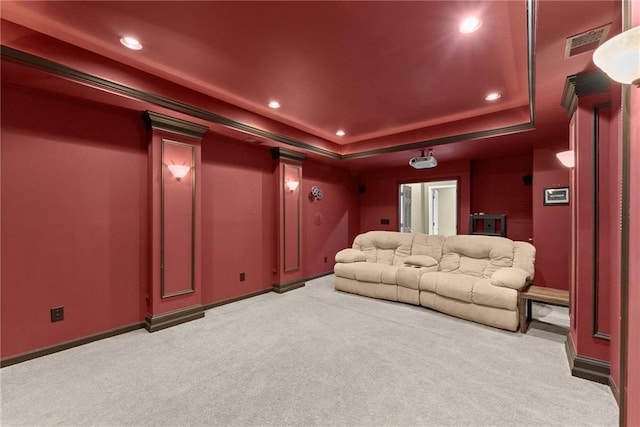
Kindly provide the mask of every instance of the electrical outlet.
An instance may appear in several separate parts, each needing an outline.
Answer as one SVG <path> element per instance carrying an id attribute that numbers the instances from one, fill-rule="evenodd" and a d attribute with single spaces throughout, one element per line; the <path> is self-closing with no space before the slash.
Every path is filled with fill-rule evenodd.
<path id="1" fill-rule="evenodd" d="M 383 225 L 388 225 L 390 224 L 390 220 L 386 218 L 382 218 L 384 219 L 381 219 L 380 223 Z"/>
<path id="2" fill-rule="evenodd" d="M 241 272 L 240 275 L 240 281 L 242 281 L 240 282 L 245 281 L 246 277 L 244 272 Z"/>
<path id="3" fill-rule="evenodd" d="M 56 322 L 64 320 L 64 306 L 59 306 L 61 307 L 57 307 L 51 308 L 50 312 L 51 316 L 51 323 Z"/>

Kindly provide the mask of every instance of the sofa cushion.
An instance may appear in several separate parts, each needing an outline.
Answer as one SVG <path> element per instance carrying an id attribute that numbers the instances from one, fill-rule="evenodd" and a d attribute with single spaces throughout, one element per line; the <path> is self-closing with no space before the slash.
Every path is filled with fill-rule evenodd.
<path id="1" fill-rule="evenodd" d="M 440 273 L 436 272 L 436 273 L 423 274 L 419 280 L 419 289 L 422 291 L 426 291 L 433 292 L 435 295 L 438 281 L 438 277 Z"/>
<path id="2" fill-rule="evenodd" d="M 497 270 L 492 276 L 490 280 L 493 286 L 504 287 L 518 290 L 522 289 L 525 285 L 529 276 L 527 272 L 520 268 L 514 267 L 509 268 L 504 268 Z"/>
<path id="3" fill-rule="evenodd" d="M 403 267 L 395 266 L 387 266 L 386 268 L 382 270 L 381 277 L 381 283 L 391 285 L 397 285 L 397 273 L 398 269 Z"/>
<path id="4" fill-rule="evenodd" d="M 472 302 L 475 304 L 491 307 L 495 307 L 515 311 L 517 304 L 517 298 L 518 294 L 515 290 L 508 288 L 494 286 L 489 279 L 479 279 L 474 285 L 472 291 Z"/>
<path id="5" fill-rule="evenodd" d="M 466 302 L 472 302 L 472 293 L 474 284 L 480 279 L 478 277 L 464 274 L 456 273 L 434 272 L 436 273 L 426 273 L 422 275 L 419 286 L 420 290 L 432 292 L 450 298 Z"/>
<path id="6" fill-rule="evenodd" d="M 397 286 L 417 290 L 419 289 L 419 285 L 420 279 L 423 274 L 427 272 L 437 272 L 437 265 L 430 267 L 418 267 L 412 266 L 398 267 L 396 275 Z"/>
<path id="7" fill-rule="evenodd" d="M 513 262 L 514 247 L 513 242 L 509 239 L 493 236 L 469 235 L 457 235 L 455 236 L 449 236 L 446 240 L 443 247 L 443 254 L 440 263 L 440 271 L 445 272 L 465 274 L 478 277 L 486 278 L 490 278 L 493 273 L 500 268 L 512 266 Z"/>
<path id="8" fill-rule="evenodd" d="M 340 251 L 336 254 L 335 258 L 335 262 L 340 263 L 344 263 L 361 262 L 366 260 L 365 254 L 361 251 L 356 249 L 351 248 L 347 248 Z"/>
<path id="9" fill-rule="evenodd" d="M 526 242 L 516 241 L 514 243 L 514 249 L 513 267 L 521 268 L 529 274 L 529 279 L 532 280 L 534 279 L 535 266 L 534 268 L 535 262 L 536 248 L 531 244 Z"/>
<path id="10" fill-rule="evenodd" d="M 438 261 L 432 257 L 427 255 L 408 255 L 404 260 L 405 265 L 421 267 L 432 267 L 438 265 Z"/>
<path id="11" fill-rule="evenodd" d="M 360 266 L 369 263 L 363 262 L 356 262 L 354 263 L 339 263 L 335 264 L 334 268 L 334 272 L 335 276 L 350 279 L 356 280 L 356 272 L 362 267 Z"/>
<path id="12" fill-rule="evenodd" d="M 411 255 L 427 255 L 438 261 L 441 259 L 443 247 L 446 237 L 438 235 L 429 235 L 420 233 L 416 233 L 414 237 L 411 250 Z"/>
<path id="13" fill-rule="evenodd" d="M 366 262 L 362 263 L 355 263 L 359 266 L 355 271 L 355 279 L 362 282 L 383 283 L 392 285 L 396 285 L 396 272 L 398 267 L 375 263 Z"/>
<path id="14" fill-rule="evenodd" d="M 386 231 L 370 231 L 359 235 L 354 239 L 353 248 L 361 250 L 365 255 L 366 261 L 381 264 L 401 266 L 407 256 L 411 254 L 411 246 L 414 235 L 409 233 L 394 232 Z"/>

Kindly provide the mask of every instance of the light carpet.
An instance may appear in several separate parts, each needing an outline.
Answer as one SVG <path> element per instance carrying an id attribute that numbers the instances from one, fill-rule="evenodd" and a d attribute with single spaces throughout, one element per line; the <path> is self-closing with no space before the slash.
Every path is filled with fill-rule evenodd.
<path id="1" fill-rule="evenodd" d="M 154 333 L 139 330 L 5 368 L 0 371 L 2 426 L 83 425 L 134 426 L 240 425 L 442 426 L 614 426 L 618 424 L 618 408 L 608 387 L 571 376 L 564 348 L 565 337 L 533 326 L 526 335 L 491 328 L 415 306 L 372 299 L 333 290 L 333 275 L 307 282 L 306 287 L 283 294 L 269 293 L 206 311 L 207 317 Z"/>

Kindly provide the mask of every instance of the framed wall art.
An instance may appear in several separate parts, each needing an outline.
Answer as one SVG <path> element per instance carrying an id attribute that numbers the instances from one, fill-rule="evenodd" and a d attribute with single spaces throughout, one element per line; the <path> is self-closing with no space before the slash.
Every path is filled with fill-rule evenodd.
<path id="1" fill-rule="evenodd" d="M 543 194 L 543 206 L 556 205 L 565 205 L 569 204 L 569 187 L 561 187 L 559 188 L 545 188 Z"/>

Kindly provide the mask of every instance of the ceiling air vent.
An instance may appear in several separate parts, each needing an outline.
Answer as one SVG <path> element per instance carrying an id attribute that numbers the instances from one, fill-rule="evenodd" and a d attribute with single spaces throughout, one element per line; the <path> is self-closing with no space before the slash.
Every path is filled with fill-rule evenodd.
<path id="1" fill-rule="evenodd" d="M 608 24 L 567 38 L 566 42 L 564 58 L 566 59 L 573 56 L 596 49 L 603 42 L 604 42 L 612 24 Z"/>

